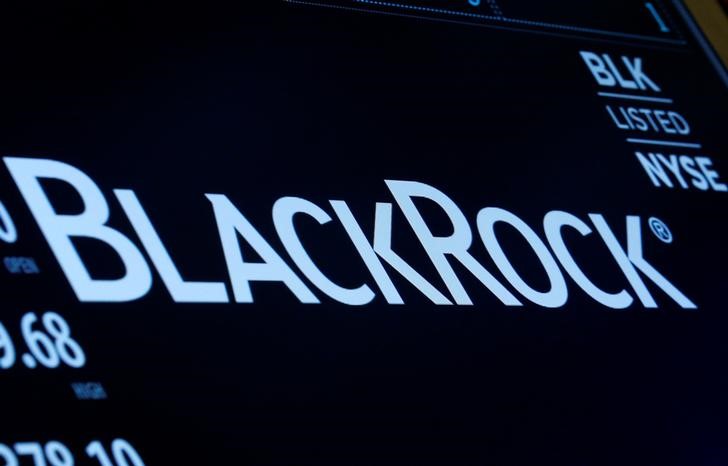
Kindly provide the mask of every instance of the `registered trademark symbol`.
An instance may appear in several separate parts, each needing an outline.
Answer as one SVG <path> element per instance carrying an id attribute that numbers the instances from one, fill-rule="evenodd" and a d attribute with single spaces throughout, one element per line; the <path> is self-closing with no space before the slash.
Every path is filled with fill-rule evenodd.
<path id="1" fill-rule="evenodd" d="M 672 233 L 668 227 L 664 222 L 657 218 L 651 217 L 648 222 L 652 231 L 657 238 L 661 241 L 668 244 L 672 243 L 673 239 Z"/>

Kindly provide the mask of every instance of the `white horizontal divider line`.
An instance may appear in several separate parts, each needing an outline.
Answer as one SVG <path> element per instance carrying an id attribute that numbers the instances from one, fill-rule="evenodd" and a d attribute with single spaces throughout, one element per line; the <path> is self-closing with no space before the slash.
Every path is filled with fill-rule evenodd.
<path id="1" fill-rule="evenodd" d="M 627 142 L 638 144 L 658 145 L 689 148 L 700 149 L 702 148 L 702 145 L 697 143 L 690 143 L 670 141 L 656 140 L 633 138 L 627 138 Z"/>
<path id="2" fill-rule="evenodd" d="M 628 94 L 615 93 L 603 92 L 599 92 L 598 95 L 604 97 L 631 100 L 635 100 L 651 102 L 665 103 L 672 104 L 674 100 L 669 98 L 664 98 L 644 96 Z"/>

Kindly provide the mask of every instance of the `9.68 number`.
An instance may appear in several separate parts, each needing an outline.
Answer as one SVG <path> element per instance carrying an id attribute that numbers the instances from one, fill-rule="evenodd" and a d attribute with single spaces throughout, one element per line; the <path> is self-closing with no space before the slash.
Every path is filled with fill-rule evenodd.
<path id="1" fill-rule="evenodd" d="M 28 351 L 20 357 L 25 366 L 32 369 L 40 365 L 47 368 L 57 368 L 62 364 L 74 368 L 79 368 L 84 366 L 86 362 L 86 356 L 81 346 L 72 338 L 70 326 L 61 315 L 52 311 L 42 313 L 40 319 L 35 312 L 28 312 L 21 318 L 20 329 L 23 340 Z M 16 347 L 6 327 L 0 321 L 0 369 L 9 369 L 15 365 L 17 357 Z"/>

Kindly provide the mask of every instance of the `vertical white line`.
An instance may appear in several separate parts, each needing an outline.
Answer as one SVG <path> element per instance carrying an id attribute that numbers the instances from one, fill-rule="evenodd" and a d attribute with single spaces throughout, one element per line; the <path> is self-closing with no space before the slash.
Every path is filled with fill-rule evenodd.
<path id="1" fill-rule="evenodd" d="M 670 30 L 665 23 L 658 12 L 653 4 L 649 2 L 646 2 L 645 5 L 652 15 L 658 24 L 660 28 L 661 32 L 665 33 L 670 32 Z"/>

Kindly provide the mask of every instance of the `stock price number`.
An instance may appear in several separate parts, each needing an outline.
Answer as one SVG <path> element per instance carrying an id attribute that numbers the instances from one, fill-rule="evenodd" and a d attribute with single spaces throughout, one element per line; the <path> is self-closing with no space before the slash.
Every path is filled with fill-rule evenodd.
<path id="1" fill-rule="evenodd" d="M 17 240 L 17 231 L 13 222 L 7 210 L 2 202 L 0 202 L 0 241 L 7 243 L 15 243 Z"/>
<path id="2" fill-rule="evenodd" d="M 82 368 L 86 362 L 86 356 L 81 346 L 72 338 L 70 326 L 62 316 L 55 312 L 50 311 L 44 313 L 39 317 L 35 312 L 29 312 L 23 315 L 20 324 L 20 332 L 27 351 L 20 358 L 23 364 L 30 369 L 35 369 L 38 365 L 50 369 L 57 368 L 63 365 L 74 368 Z M 0 370 L 11 369 L 16 363 L 16 347 L 5 325 L 0 321 Z"/>
<path id="3" fill-rule="evenodd" d="M 62 443 L 57 441 L 50 441 L 44 444 L 37 442 L 20 442 L 10 446 L 0 443 L 0 460 L 5 462 L 0 466 L 21 466 L 29 463 L 20 459 L 27 456 L 34 466 L 75 466 L 74 456 L 70 449 Z M 94 464 L 102 466 L 146 466 L 141 457 L 134 447 L 127 441 L 123 439 L 114 439 L 108 447 L 96 439 L 89 443 L 85 450 L 87 457 L 93 460 Z"/>

